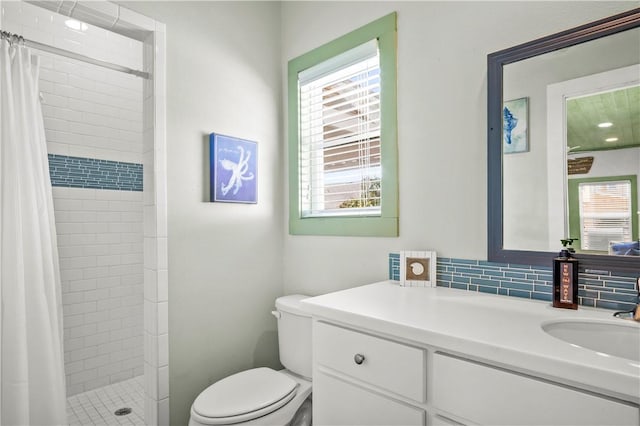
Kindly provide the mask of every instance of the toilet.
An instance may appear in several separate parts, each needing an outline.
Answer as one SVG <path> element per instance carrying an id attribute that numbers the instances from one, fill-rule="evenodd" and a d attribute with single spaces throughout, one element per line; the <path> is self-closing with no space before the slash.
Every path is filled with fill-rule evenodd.
<path id="1" fill-rule="evenodd" d="M 192 404 L 189 426 L 206 425 L 220 425 L 307 426 L 311 425 L 311 318 L 300 302 L 309 296 L 297 295 L 290 295 L 275 299 L 276 310 L 271 313 L 277 318 L 280 361 L 286 369 L 277 371 L 266 367 L 256 368 L 240 372 L 225 378 L 211 385 L 199 394 Z"/>

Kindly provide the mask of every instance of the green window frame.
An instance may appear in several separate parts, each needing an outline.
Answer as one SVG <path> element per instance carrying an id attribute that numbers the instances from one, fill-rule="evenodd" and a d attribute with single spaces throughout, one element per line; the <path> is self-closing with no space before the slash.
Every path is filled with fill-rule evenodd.
<path id="1" fill-rule="evenodd" d="M 389 237 L 398 236 L 398 171 L 397 132 L 397 54 L 396 50 L 397 40 L 396 13 L 394 12 L 296 58 L 288 62 L 288 97 L 289 211 L 289 234 L 296 235 L 370 236 Z M 380 60 L 380 100 L 381 122 L 380 126 L 381 154 L 381 187 L 380 214 L 373 216 L 352 215 L 302 217 L 300 198 L 300 190 L 299 85 L 298 74 L 303 71 L 377 38 Z"/>
<path id="2" fill-rule="evenodd" d="M 574 178 L 568 179 L 568 199 L 569 221 L 569 237 L 574 237 L 579 238 L 581 234 L 580 226 L 581 222 L 580 218 L 579 191 L 580 184 L 585 183 L 601 183 L 621 181 L 630 181 L 631 185 L 631 227 L 632 237 L 638 236 L 638 215 L 633 213 L 638 211 L 637 182 L 637 175 L 624 175 L 622 176 L 613 176 L 586 178 Z M 579 239 L 573 246 L 578 250 L 583 250 L 581 241 Z"/>

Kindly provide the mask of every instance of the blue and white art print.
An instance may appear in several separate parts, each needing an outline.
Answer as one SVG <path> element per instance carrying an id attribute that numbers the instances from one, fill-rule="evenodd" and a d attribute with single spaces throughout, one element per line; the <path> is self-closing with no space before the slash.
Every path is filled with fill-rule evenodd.
<path id="1" fill-rule="evenodd" d="M 210 193 L 211 201 L 246 203 L 257 203 L 257 142 L 237 138 L 213 133 L 210 136 Z"/>
<path id="2" fill-rule="evenodd" d="M 503 154 L 527 152 L 529 150 L 528 141 L 528 97 L 516 99 L 505 102 L 503 108 Z"/>

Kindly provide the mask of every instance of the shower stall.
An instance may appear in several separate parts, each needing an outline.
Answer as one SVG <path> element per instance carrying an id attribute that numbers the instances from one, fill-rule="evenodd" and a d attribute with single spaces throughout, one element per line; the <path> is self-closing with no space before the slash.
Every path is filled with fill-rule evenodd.
<path id="1" fill-rule="evenodd" d="M 122 406 L 117 414 L 130 416 L 127 424 L 168 424 L 168 377 L 166 179 L 164 125 L 164 25 L 109 2 L 61 1 L 0 1 L 0 29 L 13 35 L 40 57 L 39 85 L 53 198 L 62 295 L 67 413 L 72 424 L 108 423 L 114 407 L 97 402 L 100 397 Z"/>

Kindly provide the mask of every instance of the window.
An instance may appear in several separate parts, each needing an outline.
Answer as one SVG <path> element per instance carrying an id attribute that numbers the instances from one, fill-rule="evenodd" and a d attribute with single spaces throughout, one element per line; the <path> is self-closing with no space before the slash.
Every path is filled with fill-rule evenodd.
<path id="1" fill-rule="evenodd" d="M 298 74 L 299 94 L 299 168 L 301 216 L 306 217 L 336 215 L 380 215 L 381 172 L 380 167 L 380 72 L 377 39 L 352 49 Z"/>
<path id="2" fill-rule="evenodd" d="M 397 191 L 396 101 L 396 17 L 395 12 L 289 62 L 289 150 L 290 234 L 382 236 L 398 236 Z"/>
<path id="3" fill-rule="evenodd" d="M 582 250 L 609 251 L 612 243 L 630 242 L 637 238 L 637 216 L 633 213 L 637 211 L 636 188 L 636 176 L 619 176 L 621 177 L 580 179 L 570 179 L 569 184 L 570 214 L 570 222 L 571 236 L 579 236 L 579 246 Z"/>

